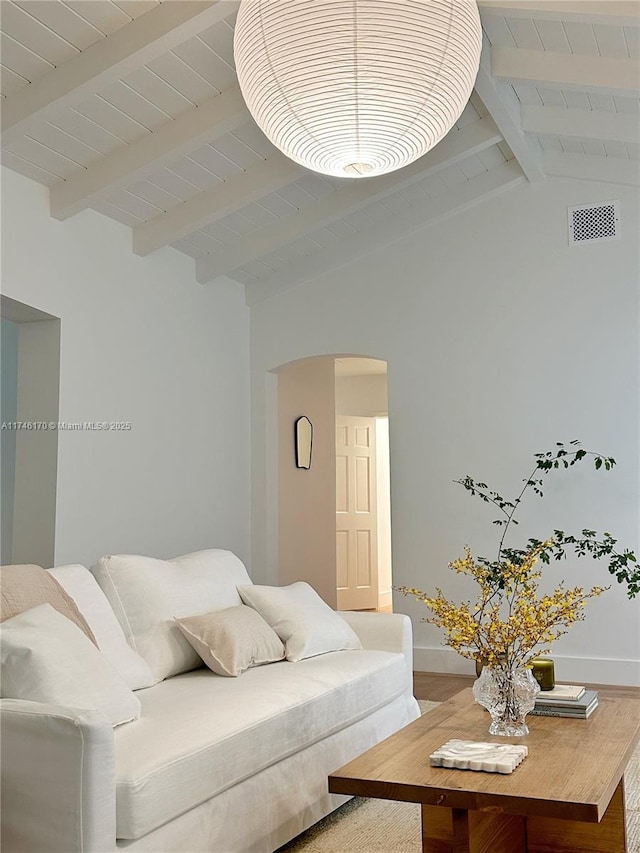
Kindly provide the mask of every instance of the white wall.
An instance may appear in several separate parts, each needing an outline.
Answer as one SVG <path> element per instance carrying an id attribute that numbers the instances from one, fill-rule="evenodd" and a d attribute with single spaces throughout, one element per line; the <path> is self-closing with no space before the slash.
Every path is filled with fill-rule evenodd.
<path id="1" fill-rule="evenodd" d="M 89 210 L 63 223 L 49 218 L 47 189 L 3 168 L 2 173 L 2 284 L 5 294 L 61 318 L 60 421 L 130 421 L 131 431 L 67 431 L 59 434 L 55 562 L 92 562 L 105 553 L 129 552 L 168 557 L 206 547 L 229 547 L 245 560 L 249 558 L 249 433 L 248 314 L 242 289 L 230 281 L 206 287 L 194 283 L 193 261 L 169 248 L 142 260 L 132 254 L 130 230 Z"/>
<path id="2" fill-rule="evenodd" d="M 288 361 L 312 355 L 355 352 L 388 361 L 394 582 L 432 590 L 437 584 L 466 596 L 472 592 L 446 566 L 469 543 L 478 554 L 490 555 L 497 544 L 493 513 L 452 481 L 468 473 L 511 495 L 528 473 L 533 453 L 553 447 L 555 441 L 581 438 L 586 447 L 615 456 L 619 465 L 612 473 L 596 472 L 582 465 L 552 479 L 542 503 L 532 499 L 523 512 L 514 545 L 557 527 L 568 530 L 589 527 L 614 533 L 625 546 L 638 548 L 639 509 L 638 193 L 630 188 L 558 179 L 523 187 L 306 284 L 252 307 L 253 534 L 254 575 L 268 580 L 274 573 L 267 505 L 272 499 L 265 474 L 266 372 Z M 576 625 L 553 649 L 558 679 L 640 683 L 640 630 L 637 601 L 628 601 L 623 588 L 614 583 L 613 589 L 589 606 L 586 622 Z M 623 237 L 620 241 L 571 247 L 567 245 L 567 205 L 621 199 Z M 418 669 L 471 671 L 467 663 L 442 647 L 438 630 L 419 621 L 427 611 L 413 601 L 399 597 L 394 607 L 413 616 Z M 586 585 L 609 580 L 604 563 L 584 560 L 553 565 L 544 575 L 547 581 L 562 578 Z"/>
<path id="3" fill-rule="evenodd" d="M 0 468 L 1 490 L 0 509 L 1 527 L 0 531 L 1 563 L 11 563 L 12 547 L 13 518 L 16 454 L 16 432 L 11 429 L 2 429 L 0 433 L 1 457 Z M 1 351 L 0 358 L 1 377 L 0 388 L 0 416 L 3 423 L 17 421 L 17 391 L 19 325 L 2 317 L 0 336 Z"/>
<path id="4" fill-rule="evenodd" d="M 373 417 L 386 414 L 388 403 L 387 380 L 386 374 L 375 374 L 371 375 L 344 376 L 335 375 L 336 414 L 354 415 L 366 417 Z"/>

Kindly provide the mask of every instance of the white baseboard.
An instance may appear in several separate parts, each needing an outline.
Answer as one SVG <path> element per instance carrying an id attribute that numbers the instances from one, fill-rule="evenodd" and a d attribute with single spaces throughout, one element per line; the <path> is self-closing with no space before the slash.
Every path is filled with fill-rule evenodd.
<path id="1" fill-rule="evenodd" d="M 454 674 L 464 674 L 471 675 L 475 673 L 474 663 L 449 649 L 438 647 L 434 648 L 426 647 L 413 647 L 413 663 L 414 671 Z"/>
<path id="2" fill-rule="evenodd" d="M 549 654 L 554 659 L 556 682 L 578 682 L 600 684 L 632 686 L 640 686 L 640 661 L 634 660 L 566 657 Z M 414 647 L 414 671 L 425 672 L 472 675 L 475 671 L 473 662 L 462 657 L 451 649 L 439 647 Z"/>

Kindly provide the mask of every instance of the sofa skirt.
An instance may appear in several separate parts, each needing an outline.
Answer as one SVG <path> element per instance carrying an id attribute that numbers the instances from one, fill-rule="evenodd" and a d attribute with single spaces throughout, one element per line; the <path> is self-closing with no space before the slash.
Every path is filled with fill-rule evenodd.
<path id="1" fill-rule="evenodd" d="M 327 777 L 340 767 L 419 716 L 418 704 L 412 695 L 405 694 L 358 722 L 284 759 L 141 837 L 134 840 L 117 840 L 117 850 L 129 853 L 271 853 L 348 800 L 348 796 L 328 794 Z"/>

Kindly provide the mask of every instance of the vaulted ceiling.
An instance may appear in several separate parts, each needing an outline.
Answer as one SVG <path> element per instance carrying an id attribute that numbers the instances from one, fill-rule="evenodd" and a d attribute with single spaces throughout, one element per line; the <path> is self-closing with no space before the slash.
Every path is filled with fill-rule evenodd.
<path id="1" fill-rule="evenodd" d="M 269 143 L 248 114 L 237 84 L 233 60 L 233 26 L 238 3 L 225 0 L 0 0 L 2 164 L 50 188 L 50 215 L 62 221 L 89 207 L 132 228 L 132 251 L 142 257 L 167 245 L 194 258 L 196 279 L 207 285 L 223 274 L 245 285 L 248 303 L 257 301 L 525 182 L 551 180 L 556 176 L 640 186 L 640 3 L 635 0 L 479 0 L 484 36 L 482 61 L 472 98 L 454 128 L 432 151 L 400 171 L 376 178 L 356 180 L 326 178 L 292 163 Z"/>

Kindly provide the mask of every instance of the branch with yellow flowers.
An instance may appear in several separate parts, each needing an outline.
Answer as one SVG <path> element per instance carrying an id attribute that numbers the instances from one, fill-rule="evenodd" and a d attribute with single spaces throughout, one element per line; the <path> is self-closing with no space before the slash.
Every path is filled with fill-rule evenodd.
<path id="1" fill-rule="evenodd" d="M 434 598 L 420 590 L 404 586 L 398 589 L 405 595 L 411 595 L 427 606 L 433 615 L 422 620 L 436 625 L 445 631 L 445 643 L 465 658 L 484 661 L 488 667 L 514 668 L 525 665 L 534 657 L 550 650 L 546 647 L 566 632 L 571 625 L 583 619 L 585 607 L 588 600 L 601 594 L 607 588 L 595 586 L 586 592 L 582 587 L 566 588 L 562 582 L 551 594 L 539 594 L 540 572 L 534 570 L 542 551 L 549 543 L 543 542 L 523 553 L 519 562 L 502 561 L 503 586 L 498 591 L 492 580 L 491 572 L 483 562 L 474 559 L 469 548 L 465 548 L 465 556 L 449 563 L 451 570 L 471 576 L 481 588 L 474 606 L 469 601 L 458 604 L 449 601 L 438 588 Z"/>

